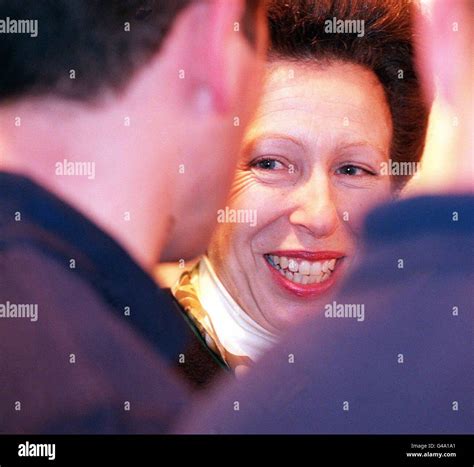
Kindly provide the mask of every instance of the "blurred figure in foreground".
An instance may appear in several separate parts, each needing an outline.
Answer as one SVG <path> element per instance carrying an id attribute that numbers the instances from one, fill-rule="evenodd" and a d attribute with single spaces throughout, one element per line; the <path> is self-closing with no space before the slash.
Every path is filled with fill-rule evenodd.
<path id="1" fill-rule="evenodd" d="M 433 3 L 428 21 L 419 17 L 418 24 L 422 42 L 419 48 L 419 66 L 425 78 L 425 91 L 432 94 L 430 75 L 437 76 L 440 94 L 459 119 L 460 143 L 446 158 L 446 177 L 442 186 L 423 183 L 425 192 L 416 197 L 376 209 L 367 220 L 365 230 L 366 253 L 359 267 L 347 282 L 341 294 L 288 336 L 285 342 L 238 383 L 226 390 L 220 388 L 209 398 L 208 407 L 200 406 L 177 428 L 177 432 L 218 433 L 472 433 L 474 376 L 472 370 L 472 346 L 474 255 L 474 215 L 472 137 L 472 44 L 473 2 L 439 0 Z"/>
<path id="2" fill-rule="evenodd" d="M 163 433 L 187 400 L 186 390 L 171 370 L 196 338 L 175 309 L 169 296 L 160 291 L 149 274 L 156 261 L 192 258 L 204 251 L 216 220 L 215 213 L 225 200 L 234 172 L 242 133 L 256 103 L 261 65 L 266 39 L 264 13 L 259 0 L 113 0 L 0 1 L 0 17 L 22 25 L 24 34 L 3 34 L 0 43 L 0 129 L 0 433 Z M 237 114 L 241 126 L 233 125 Z"/>

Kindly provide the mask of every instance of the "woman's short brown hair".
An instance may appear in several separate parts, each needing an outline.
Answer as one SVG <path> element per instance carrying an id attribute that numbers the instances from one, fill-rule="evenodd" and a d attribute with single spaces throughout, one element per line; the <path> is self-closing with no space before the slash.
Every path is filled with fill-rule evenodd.
<path id="1" fill-rule="evenodd" d="M 271 40 L 270 59 L 294 60 L 295 62 L 322 63 L 340 60 L 358 64 L 373 71 L 383 86 L 392 117 L 393 131 L 390 158 L 397 162 L 418 162 L 423 152 L 430 107 L 422 91 L 419 77 L 415 68 L 414 47 L 415 37 L 413 19 L 416 6 L 411 0 L 270 0 L 268 13 Z M 336 32 L 332 26 L 338 20 L 346 21 L 350 20 L 363 21 L 364 29 L 363 35 L 350 31 Z M 398 176 L 393 178 L 394 188 L 401 189 L 411 176 Z"/>

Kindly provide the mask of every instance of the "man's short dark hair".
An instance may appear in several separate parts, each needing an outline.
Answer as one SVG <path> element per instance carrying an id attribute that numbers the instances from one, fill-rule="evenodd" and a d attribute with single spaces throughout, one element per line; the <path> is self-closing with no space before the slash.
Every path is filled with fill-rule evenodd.
<path id="1" fill-rule="evenodd" d="M 430 106 L 425 98 L 416 69 L 414 53 L 416 33 L 413 20 L 417 3 L 408 0 L 270 0 L 267 4 L 271 45 L 270 58 L 289 60 L 302 63 L 318 63 L 323 65 L 335 61 L 343 61 L 358 64 L 372 71 L 377 77 L 383 87 L 391 113 L 393 125 L 393 133 L 390 159 L 400 162 L 412 162 L 419 161 L 423 152 Z M 364 21 L 364 34 L 360 37 L 355 32 L 339 31 L 332 26 L 338 21 Z M 397 176 L 394 184 L 396 188 L 401 188 L 410 177 Z"/>
<path id="2" fill-rule="evenodd" d="M 0 33 L 0 104 L 26 96 L 51 94 L 70 99 L 91 101 L 106 89 L 118 91 L 124 88 L 136 70 L 145 65 L 159 50 L 175 19 L 182 10 L 196 0 L 0 0 L 0 20 L 30 20 L 38 22 L 38 34 L 36 38 L 28 34 Z M 264 0 L 247 0 L 247 10 L 243 19 L 243 33 L 252 41 L 256 26 L 256 15 Z"/>

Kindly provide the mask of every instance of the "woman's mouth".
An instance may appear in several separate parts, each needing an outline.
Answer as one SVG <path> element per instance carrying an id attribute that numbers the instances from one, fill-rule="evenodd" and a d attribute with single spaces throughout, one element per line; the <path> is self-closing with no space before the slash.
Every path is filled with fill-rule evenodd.
<path id="1" fill-rule="evenodd" d="M 342 253 L 323 251 L 325 252 L 289 251 L 287 252 L 276 252 L 265 254 L 264 256 L 276 281 L 286 289 L 295 294 L 301 296 L 319 295 L 328 290 L 334 283 L 335 276 L 338 276 L 339 265 L 344 257 Z"/>

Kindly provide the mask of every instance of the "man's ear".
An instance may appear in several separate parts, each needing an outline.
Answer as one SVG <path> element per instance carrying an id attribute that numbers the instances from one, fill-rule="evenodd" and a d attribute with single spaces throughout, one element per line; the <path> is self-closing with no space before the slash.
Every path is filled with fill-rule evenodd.
<path id="1" fill-rule="evenodd" d="M 181 73 L 179 86 L 186 104 L 191 105 L 197 114 L 207 113 L 228 114 L 237 103 L 244 77 L 248 71 L 251 49 L 243 34 L 242 27 L 238 27 L 245 10 L 245 0 L 206 0 L 191 3 L 181 14 L 169 35 L 166 52 Z"/>
<path id="2" fill-rule="evenodd" d="M 449 105 L 454 105 L 455 91 L 457 84 L 457 73 L 465 68 L 462 62 L 467 58 L 462 56 L 462 48 L 459 44 L 462 40 L 462 29 L 469 26 L 463 22 L 466 21 L 460 0 L 447 1 L 443 0 L 435 0 L 425 8 L 426 15 L 417 17 L 417 25 L 419 33 L 418 63 L 425 87 L 425 91 L 432 96 L 434 92 L 433 86 L 436 82 L 440 97 Z"/>

